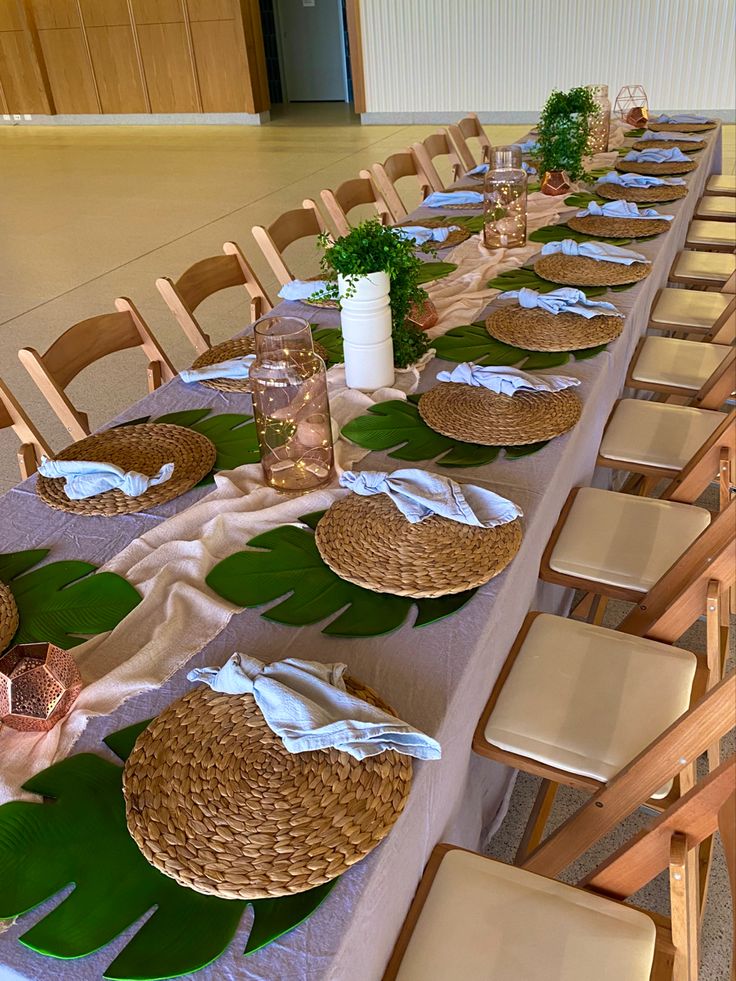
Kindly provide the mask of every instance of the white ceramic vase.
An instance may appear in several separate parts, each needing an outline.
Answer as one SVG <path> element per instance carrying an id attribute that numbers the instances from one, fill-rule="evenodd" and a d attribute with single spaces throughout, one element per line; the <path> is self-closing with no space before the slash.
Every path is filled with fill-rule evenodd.
<path id="1" fill-rule="evenodd" d="M 378 272 L 363 276 L 338 276 L 338 285 L 341 307 L 341 319 L 347 387 L 368 391 L 393 385 L 395 378 L 393 358 L 392 325 L 389 293 L 391 280 L 386 272 Z"/>

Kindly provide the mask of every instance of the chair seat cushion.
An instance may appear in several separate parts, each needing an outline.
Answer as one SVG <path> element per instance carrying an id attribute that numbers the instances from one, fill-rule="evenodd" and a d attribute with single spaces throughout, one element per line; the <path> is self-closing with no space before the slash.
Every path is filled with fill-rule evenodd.
<path id="1" fill-rule="evenodd" d="M 720 219 L 725 219 L 736 220 L 736 198 L 728 196 L 706 195 L 698 204 L 695 213 L 698 217 Z"/>
<path id="2" fill-rule="evenodd" d="M 652 920 L 643 912 L 556 881 L 468 852 L 454 848 L 446 853 L 438 869 L 397 974 L 398 981 L 590 981 L 648 981 L 654 956 L 655 928 Z"/>
<path id="3" fill-rule="evenodd" d="M 650 321 L 655 324 L 698 328 L 704 331 L 710 330 L 726 308 L 731 298 L 723 294 L 683 289 L 665 288 L 661 292 L 655 303 L 650 316 Z"/>
<path id="4" fill-rule="evenodd" d="M 638 497 L 626 494 L 586 487 L 578 491 L 550 557 L 550 567 L 557 572 L 581 579 L 644 593 L 651 588 L 707 527 L 710 522 L 710 514 L 707 510 L 691 505 Z"/>
<path id="5" fill-rule="evenodd" d="M 713 175 L 708 179 L 707 186 L 707 191 L 712 193 L 736 195 L 736 176 L 732 175 Z"/>
<path id="6" fill-rule="evenodd" d="M 687 244 L 712 246 L 730 248 L 736 248 L 736 223 L 698 219 L 691 222 L 686 239 Z"/>
<path id="7" fill-rule="evenodd" d="M 647 337 L 643 343 L 630 376 L 636 381 L 652 383 L 698 391 L 728 355 L 730 350 L 729 346 L 698 341 L 691 341 L 661 337 Z"/>
<path id="8" fill-rule="evenodd" d="M 723 253 L 715 253 L 701 252 L 694 250 L 685 250 L 678 256 L 672 273 L 679 278 L 718 283 L 724 283 L 736 269 L 736 256 Z"/>

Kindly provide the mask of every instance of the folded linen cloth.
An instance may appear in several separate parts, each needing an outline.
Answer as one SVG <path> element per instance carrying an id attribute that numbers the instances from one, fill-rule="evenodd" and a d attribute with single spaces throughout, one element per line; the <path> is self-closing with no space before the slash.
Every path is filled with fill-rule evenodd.
<path id="1" fill-rule="evenodd" d="M 684 114 L 680 114 L 670 115 L 662 112 L 654 121 L 655 123 L 670 124 L 703 124 L 713 122 L 710 118 L 698 115 Z"/>
<path id="2" fill-rule="evenodd" d="M 531 140 L 516 143 L 515 145 L 520 147 L 522 153 L 530 153 L 534 151 L 538 148 L 539 144 L 537 140 Z"/>
<path id="3" fill-rule="evenodd" d="M 252 694 L 268 726 L 282 741 L 288 753 L 299 753 L 334 748 L 360 760 L 391 750 L 423 760 L 440 759 L 441 745 L 432 738 L 382 710 L 350 694 L 346 689 L 344 676 L 347 666 L 341 663 L 327 664 L 293 658 L 266 664 L 254 657 L 235 652 L 222 668 L 210 667 L 195 669 L 187 674 L 188 681 L 202 681 L 215 691 L 230 694 Z"/>
<path id="4" fill-rule="evenodd" d="M 628 219 L 657 220 L 672 221 L 675 216 L 662 214 L 651 208 L 640 210 L 635 203 L 621 200 L 607 202 L 601 205 L 592 200 L 585 210 L 577 212 L 577 217 L 594 216 Z"/>
<path id="5" fill-rule="evenodd" d="M 625 187 L 642 188 L 661 186 L 681 186 L 687 183 L 682 177 L 673 177 L 663 178 L 652 175 L 648 175 L 629 173 L 620 173 L 616 171 L 611 171 L 597 179 L 596 184 L 611 183 Z"/>
<path id="6" fill-rule="evenodd" d="M 562 313 L 570 313 L 583 316 L 587 319 L 602 315 L 624 317 L 613 304 L 605 301 L 598 301 L 590 300 L 582 290 L 572 287 L 562 287 L 547 293 L 542 293 L 530 288 L 524 287 L 520 290 L 507 291 L 499 295 L 498 299 L 510 298 L 518 298 L 519 306 L 529 309 L 538 308 L 555 315 Z"/>
<path id="7" fill-rule="evenodd" d="M 588 258 L 598 261 L 606 261 L 629 266 L 635 262 L 650 262 L 644 255 L 630 250 L 604 243 L 590 242 L 579 243 L 569 239 L 546 243 L 541 250 L 542 255 L 562 254 L 569 256 L 576 256 Z"/>
<path id="8" fill-rule="evenodd" d="M 433 242 L 440 243 L 445 242 L 451 232 L 459 230 L 459 226 L 453 225 L 441 227 L 433 228 L 418 225 L 416 226 L 397 226 L 392 230 L 402 238 L 412 239 L 419 245 L 429 242 Z"/>
<path id="9" fill-rule="evenodd" d="M 521 390 L 547 392 L 555 392 L 580 385 L 580 380 L 569 376 L 549 375 L 536 375 L 506 366 L 483 366 L 467 362 L 459 364 L 450 371 L 442 371 L 437 374 L 437 380 L 441 382 L 465 384 L 475 387 L 482 387 L 498 394 L 510 396 Z"/>
<path id="10" fill-rule="evenodd" d="M 427 197 L 421 205 L 436 208 L 446 207 L 449 205 L 470 205 L 483 203 L 483 196 L 481 193 L 472 191 L 459 191 L 455 192 L 434 192 Z"/>
<path id="11" fill-rule="evenodd" d="M 687 142 L 700 142 L 702 139 L 702 134 L 695 134 L 679 133 L 672 131 L 659 132 L 655 131 L 647 130 L 644 135 L 639 138 L 643 141 L 672 140 Z"/>
<path id="12" fill-rule="evenodd" d="M 528 176 L 536 176 L 538 173 L 537 169 L 532 166 L 526 162 L 522 160 L 521 168 L 526 172 Z"/>
<path id="13" fill-rule="evenodd" d="M 315 293 L 324 290 L 328 284 L 324 281 L 312 281 L 292 280 L 281 288 L 278 293 L 279 297 L 286 300 L 303 300 L 308 298 Z"/>
<path id="14" fill-rule="evenodd" d="M 487 173 L 491 166 L 487 163 L 481 163 L 475 167 L 470 170 L 466 172 L 465 176 L 468 177 L 480 175 Z"/>
<path id="15" fill-rule="evenodd" d="M 512 502 L 488 490 L 469 484 L 461 485 L 446 477 L 435 475 L 419 469 L 407 468 L 392 473 L 367 471 L 357 472 L 346 471 L 340 476 L 339 484 L 362 496 L 370 496 L 386 493 L 410 523 L 417 523 L 433 515 L 438 515 L 466 525 L 489 528 L 508 523 L 523 515 L 522 511 Z"/>
<path id="16" fill-rule="evenodd" d="M 213 379 L 244 379 L 249 377 L 250 368 L 255 360 L 255 355 L 246 355 L 198 368 L 187 369 L 180 371 L 179 376 L 184 383 L 191 383 Z"/>
<path id="17" fill-rule="evenodd" d="M 70 500 L 82 500 L 115 489 L 121 490 L 128 497 L 138 497 L 151 487 L 159 485 L 169 480 L 174 470 L 174 463 L 165 463 L 156 474 L 150 477 L 135 471 L 125 471 L 120 467 L 106 462 L 85 461 L 51 460 L 43 456 L 38 471 L 47 478 L 65 478 L 64 492 Z"/>
<path id="18" fill-rule="evenodd" d="M 690 162 L 690 158 L 677 147 L 671 148 L 649 149 L 638 151 L 632 150 L 622 159 L 626 162 L 655 163 Z"/>

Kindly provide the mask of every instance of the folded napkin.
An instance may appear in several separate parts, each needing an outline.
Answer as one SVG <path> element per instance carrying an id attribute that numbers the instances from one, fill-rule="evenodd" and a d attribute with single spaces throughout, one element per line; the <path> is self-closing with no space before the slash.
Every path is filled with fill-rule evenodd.
<path id="1" fill-rule="evenodd" d="M 187 369 L 180 371 L 179 376 L 182 381 L 189 383 L 212 379 L 244 379 L 249 377 L 250 368 L 255 360 L 255 355 L 246 355 L 198 368 Z"/>
<path id="2" fill-rule="evenodd" d="M 459 191 L 455 192 L 434 192 L 427 197 L 421 205 L 436 208 L 446 207 L 449 205 L 470 205 L 483 203 L 483 196 L 481 193 L 472 191 Z"/>
<path id="3" fill-rule="evenodd" d="M 569 239 L 544 244 L 541 250 L 541 255 L 561 254 L 571 256 L 585 257 L 598 261 L 606 261 L 629 266 L 635 262 L 650 262 L 646 257 L 636 252 L 605 243 L 589 242 L 579 243 Z"/>
<path id="4" fill-rule="evenodd" d="M 127 497 L 138 497 L 149 488 L 164 483 L 170 479 L 174 470 L 174 463 L 165 463 L 154 476 L 150 477 L 135 471 L 125 471 L 114 464 L 92 461 L 79 461 L 51 460 L 43 456 L 38 471 L 47 478 L 65 478 L 64 492 L 70 500 L 82 500 L 115 489 L 121 490 Z"/>
<path id="5" fill-rule="evenodd" d="M 619 200 L 607 202 L 601 205 L 592 200 L 585 210 L 577 212 L 577 217 L 594 216 L 629 219 L 656 220 L 672 221 L 675 216 L 662 214 L 651 208 L 640 210 L 635 203 Z"/>
<path id="6" fill-rule="evenodd" d="M 583 291 L 572 287 L 562 287 L 547 293 L 540 293 L 533 289 L 525 287 L 517 291 L 507 291 L 499 295 L 498 299 L 509 298 L 518 298 L 519 306 L 529 309 L 538 308 L 552 314 L 567 313 L 577 314 L 589 319 L 599 315 L 623 317 L 613 304 L 605 301 L 598 301 L 590 300 Z"/>
<path id="7" fill-rule="evenodd" d="M 267 665 L 253 657 L 235 652 L 222 668 L 198 668 L 187 673 L 188 681 L 202 681 L 215 691 L 230 694 L 252 694 L 268 726 L 282 741 L 288 753 L 299 753 L 334 748 L 360 760 L 391 750 L 423 760 L 441 758 L 441 747 L 437 741 L 391 715 L 352 695 L 347 691 L 343 677 L 347 666 L 341 663 L 329 664 L 290 658 Z"/>
<path id="8" fill-rule="evenodd" d="M 469 484 L 461 485 L 448 478 L 417 469 L 409 468 L 390 473 L 368 471 L 358 472 L 344 472 L 339 479 L 339 484 L 362 496 L 371 496 L 382 493 L 386 493 L 410 523 L 417 523 L 435 514 L 463 524 L 488 528 L 508 523 L 521 516 L 522 512 L 514 503 L 488 490 Z"/>
<path id="9" fill-rule="evenodd" d="M 521 168 L 530 176 L 536 176 L 538 172 L 536 168 L 535 168 L 526 162 L 522 161 Z"/>
<path id="10" fill-rule="evenodd" d="M 642 141 L 665 140 L 674 140 L 686 142 L 700 142 L 702 139 L 702 134 L 693 134 L 679 133 L 672 131 L 659 132 L 649 130 L 640 138 Z"/>
<path id="11" fill-rule="evenodd" d="M 450 371 L 442 371 L 437 374 L 437 380 L 441 382 L 466 384 L 476 387 L 482 387 L 498 394 L 512 396 L 519 390 L 531 390 L 543 392 L 555 392 L 580 385 L 580 380 L 569 376 L 549 375 L 536 375 L 505 366 L 484 366 L 471 363 L 461 363 Z"/>
<path id="12" fill-rule="evenodd" d="M 624 187 L 643 188 L 661 186 L 681 186 L 686 184 L 685 179 L 678 177 L 673 177 L 665 178 L 648 175 L 629 173 L 620 173 L 616 171 L 611 171 L 597 180 L 596 184 L 610 183 L 619 185 Z"/>
<path id="13" fill-rule="evenodd" d="M 640 151 L 632 150 L 622 159 L 626 162 L 656 163 L 690 162 L 690 158 L 686 155 L 677 147 L 672 148 L 648 149 Z"/>
<path id="14" fill-rule="evenodd" d="M 537 140 L 530 140 L 523 142 L 519 142 L 515 144 L 520 147 L 522 153 L 530 153 L 534 151 L 538 148 L 539 144 Z"/>
<path id="15" fill-rule="evenodd" d="M 328 284 L 324 281 L 309 281 L 293 280 L 280 288 L 278 295 L 279 297 L 286 300 L 303 300 L 308 298 L 315 293 L 324 290 Z"/>
<path id="16" fill-rule="evenodd" d="M 481 163 L 472 169 L 466 172 L 465 176 L 468 177 L 485 174 L 490 169 L 490 165 L 487 163 Z"/>
<path id="17" fill-rule="evenodd" d="M 435 242 L 440 243 L 445 242 L 451 232 L 459 230 L 459 226 L 452 225 L 448 226 L 433 228 L 429 228 L 422 226 L 397 226 L 392 230 L 402 238 L 412 239 L 419 245 L 429 242 Z"/>
<path id="18" fill-rule="evenodd" d="M 665 113 L 661 113 L 654 121 L 655 123 L 670 124 L 703 124 L 713 122 L 713 120 L 703 116 L 684 114 L 669 115 Z"/>

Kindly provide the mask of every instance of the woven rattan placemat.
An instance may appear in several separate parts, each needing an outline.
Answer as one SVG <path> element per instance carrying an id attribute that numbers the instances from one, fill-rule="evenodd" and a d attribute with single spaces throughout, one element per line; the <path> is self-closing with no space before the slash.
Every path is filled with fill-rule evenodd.
<path id="1" fill-rule="evenodd" d="M 255 348 L 253 336 L 248 336 L 222 342 L 201 355 L 193 363 L 191 368 L 196 369 L 252 354 Z M 251 392 L 251 386 L 249 378 L 235 379 L 229 379 L 223 378 L 202 380 L 197 383 L 220 391 L 246 393 Z M 313 342 L 314 351 L 326 361 L 327 355 L 325 349 L 317 342 Z"/>
<path id="2" fill-rule="evenodd" d="M 663 139 L 659 140 L 637 140 L 632 145 L 634 150 L 659 149 L 677 148 L 686 153 L 692 153 L 703 150 L 706 145 L 704 141 L 692 141 L 672 139 Z"/>
<path id="3" fill-rule="evenodd" d="M 438 249 L 445 249 L 457 245 L 466 240 L 471 236 L 471 232 L 465 228 L 459 227 L 449 233 L 447 239 L 443 242 L 434 242 L 426 243 Z M 396 227 L 413 226 L 421 226 L 429 228 L 447 227 L 447 222 L 436 218 L 431 218 L 425 219 L 423 218 L 416 221 L 404 223 Z"/>
<path id="4" fill-rule="evenodd" d="M 486 319 L 486 329 L 492 337 L 504 343 L 534 351 L 556 352 L 571 351 L 600 346 L 617 338 L 623 330 L 624 318 L 602 314 L 591 318 L 565 312 L 555 314 L 536 308 L 530 309 L 511 304 L 497 305 Z"/>
<path id="5" fill-rule="evenodd" d="M 661 176 L 676 175 L 691 172 L 697 168 L 697 163 L 693 160 L 678 162 L 668 162 L 656 163 L 650 162 L 628 161 L 621 159 L 614 164 L 617 171 L 655 176 Z"/>
<path id="6" fill-rule="evenodd" d="M 631 219 L 590 215 L 581 217 L 573 216 L 567 220 L 567 225 L 574 230 L 599 237 L 607 238 L 643 238 L 664 233 L 669 230 L 670 222 L 658 219 Z"/>
<path id="7" fill-rule="evenodd" d="M 667 202 L 683 198 L 688 194 L 688 187 L 684 185 L 665 185 L 649 187 L 626 187 L 610 182 L 604 182 L 595 184 L 595 192 L 601 197 L 611 200 L 626 200 L 638 203 L 654 203 Z"/>
<path id="8" fill-rule="evenodd" d="M 651 263 L 635 262 L 629 265 L 596 260 L 587 257 L 569 256 L 558 253 L 539 257 L 534 264 L 534 272 L 543 279 L 565 285 L 580 286 L 593 285 L 608 286 L 635 283 L 647 277 L 651 270 Z"/>
<path id="9" fill-rule="evenodd" d="M 648 129 L 655 132 L 680 132 L 689 133 L 702 132 L 714 129 L 718 126 L 716 122 L 710 122 L 698 124 L 659 123 L 651 121 L 646 124 Z"/>
<path id="10" fill-rule="evenodd" d="M 16 632 L 19 621 L 17 606 L 13 595 L 9 587 L 0 581 L 0 654 L 7 648 Z"/>

